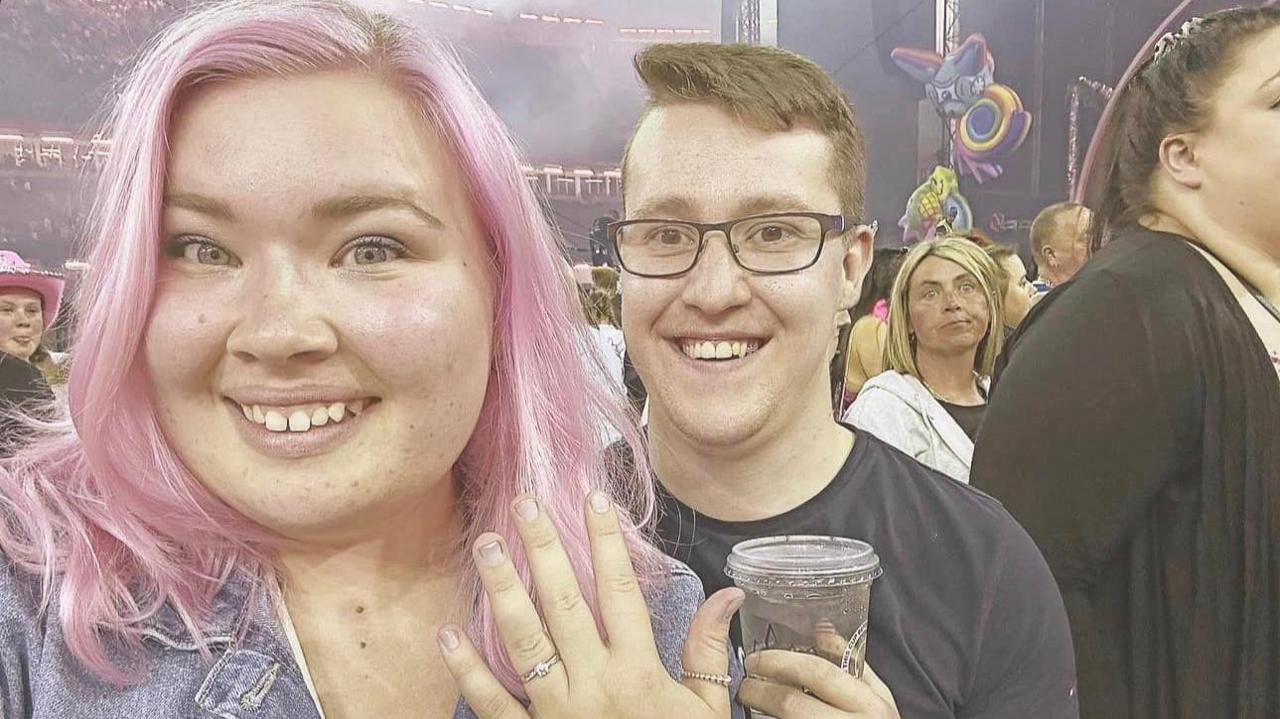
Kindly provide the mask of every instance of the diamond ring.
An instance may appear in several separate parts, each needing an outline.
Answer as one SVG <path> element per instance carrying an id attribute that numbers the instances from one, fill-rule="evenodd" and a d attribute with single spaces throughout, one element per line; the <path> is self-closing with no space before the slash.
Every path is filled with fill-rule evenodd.
<path id="1" fill-rule="evenodd" d="M 547 676 L 550 672 L 551 668 L 560 663 L 561 659 L 557 652 L 547 659 L 537 664 L 530 670 L 520 677 L 521 683 L 527 683 L 535 679 Z"/>

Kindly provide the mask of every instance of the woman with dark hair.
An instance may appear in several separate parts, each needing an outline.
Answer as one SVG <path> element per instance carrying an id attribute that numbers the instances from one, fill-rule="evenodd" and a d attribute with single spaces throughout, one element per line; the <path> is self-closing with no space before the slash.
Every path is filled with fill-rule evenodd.
<path id="1" fill-rule="evenodd" d="M 1234 9 L 1189 22 L 1162 39 L 1153 56 L 1118 94 L 1092 194 L 1097 195 L 1092 258 L 1075 278 L 1039 302 L 1013 340 L 974 454 L 973 482 L 1002 500 L 1038 542 L 1057 578 L 1071 619 L 1078 662 L 1082 717 L 1262 717 L 1280 717 L 1280 311 L 1280 203 L 1276 203 L 1280 137 L 1280 9 Z"/>

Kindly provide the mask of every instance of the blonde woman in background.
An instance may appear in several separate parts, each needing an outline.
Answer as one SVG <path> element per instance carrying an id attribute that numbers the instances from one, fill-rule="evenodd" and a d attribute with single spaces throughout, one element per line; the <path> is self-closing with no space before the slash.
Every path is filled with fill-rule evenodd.
<path id="1" fill-rule="evenodd" d="M 1036 294 L 1035 287 L 1028 278 L 1025 264 L 1014 246 L 994 243 L 982 248 L 996 264 L 999 279 L 998 286 L 1003 294 L 1004 314 L 1003 318 L 1006 331 L 1006 340 L 1027 315 L 1033 305 Z"/>
<path id="2" fill-rule="evenodd" d="M 1003 343 L 1003 292 L 996 263 L 979 247 L 965 238 L 949 237 L 915 245 L 906 256 L 892 289 L 885 360 L 888 370 L 866 381 L 844 419 L 855 427 L 871 433 L 928 466 L 964 483 L 968 481 L 974 439 L 986 408 L 990 374 Z"/>

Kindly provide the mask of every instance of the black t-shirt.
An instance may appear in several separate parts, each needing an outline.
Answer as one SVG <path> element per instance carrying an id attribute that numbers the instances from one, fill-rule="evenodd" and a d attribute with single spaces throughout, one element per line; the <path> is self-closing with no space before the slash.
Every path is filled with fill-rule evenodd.
<path id="1" fill-rule="evenodd" d="M 993 498 L 922 465 L 868 433 L 859 433 L 850 455 L 833 481 L 813 498 L 781 515 L 757 521 L 727 522 L 694 512 L 659 486 L 658 544 L 670 555 L 690 566 L 701 578 L 708 595 L 732 583 L 722 572 L 731 546 L 745 539 L 786 534 L 816 534 L 857 538 L 873 544 L 885 573 L 873 584 L 869 624 L 868 661 L 893 692 L 903 718 L 1072 719 L 1078 716 L 1072 647 L 1063 603 L 1046 564 L 1027 535 Z"/>
<path id="2" fill-rule="evenodd" d="M 971 406 L 956 405 L 942 400 L 937 401 L 957 423 L 970 439 L 974 441 L 981 426 L 986 409 L 986 404 Z"/>

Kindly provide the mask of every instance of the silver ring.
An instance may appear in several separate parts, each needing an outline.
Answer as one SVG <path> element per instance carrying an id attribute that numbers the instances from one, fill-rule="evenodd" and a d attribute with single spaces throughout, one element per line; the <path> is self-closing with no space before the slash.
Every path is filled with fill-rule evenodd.
<path id="1" fill-rule="evenodd" d="M 732 677 L 726 674 L 722 675 L 694 672 L 686 670 L 682 670 L 681 674 L 682 678 L 704 681 L 727 687 L 731 687 Z"/>
<path id="2" fill-rule="evenodd" d="M 561 659 L 557 652 L 547 659 L 535 665 L 532 669 L 521 676 L 520 679 L 521 683 L 528 683 L 534 679 L 546 677 L 550 672 L 551 668 L 560 663 Z"/>

